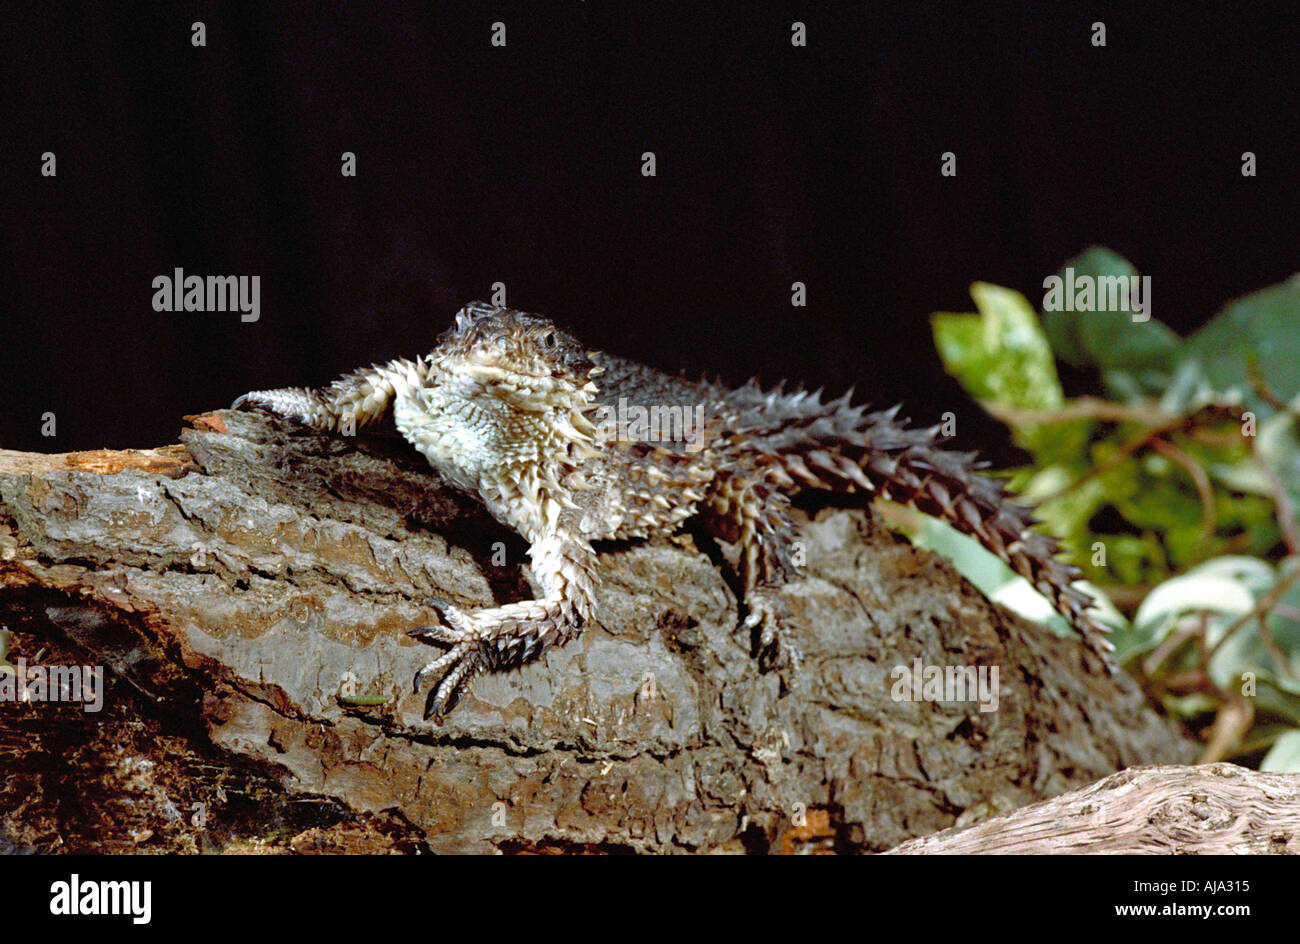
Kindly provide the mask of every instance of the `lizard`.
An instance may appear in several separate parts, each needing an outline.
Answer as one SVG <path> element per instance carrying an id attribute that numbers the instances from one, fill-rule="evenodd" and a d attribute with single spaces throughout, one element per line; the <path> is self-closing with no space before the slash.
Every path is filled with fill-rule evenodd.
<path id="1" fill-rule="evenodd" d="M 542 593 L 534 599 L 471 610 L 432 600 L 439 622 L 410 629 L 411 637 L 444 650 L 414 675 L 414 690 L 432 678 L 423 717 L 441 724 L 478 674 L 516 668 L 576 638 L 597 613 L 598 555 L 592 542 L 666 537 L 693 523 L 738 549 L 734 572 L 740 615 L 764 671 L 781 662 L 775 589 L 796 575 L 796 528 L 789 514 L 792 496 L 806 489 L 884 497 L 947 521 L 982 544 L 1030 581 L 1081 634 L 1085 646 L 1114 672 L 1105 628 L 1087 613 L 1093 599 L 1075 584 L 1080 570 L 1058 559 L 1061 548 L 1052 537 L 1036 529 L 1031 507 L 1018 501 L 974 454 L 944 449 L 938 427 L 917 428 L 898 418 L 899 407 L 876 412 L 852 403 L 852 391 L 832 400 L 807 390 L 763 389 L 754 379 L 737 388 L 668 375 L 620 356 L 589 350 L 545 316 L 471 301 L 429 353 L 356 370 L 321 388 L 284 388 L 245 393 L 231 407 L 269 412 L 330 432 L 373 424 L 391 410 L 398 430 L 452 486 L 478 496 L 490 514 L 529 542 L 530 568 Z M 629 405 L 647 410 L 630 414 L 682 420 L 667 430 L 626 420 Z"/>

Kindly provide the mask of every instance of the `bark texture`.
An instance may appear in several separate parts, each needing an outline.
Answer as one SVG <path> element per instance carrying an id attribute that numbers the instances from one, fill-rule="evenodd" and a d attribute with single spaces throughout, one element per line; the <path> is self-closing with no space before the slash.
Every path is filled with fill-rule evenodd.
<path id="1" fill-rule="evenodd" d="M 443 728 L 422 721 L 423 696 L 410 692 L 412 674 L 439 651 L 408 639 L 406 630 L 435 619 L 432 598 L 472 607 L 531 596 L 523 542 L 441 481 L 400 439 L 329 437 L 254 415 L 224 412 L 197 417 L 178 445 L 156 450 L 41 456 L 0 452 L 0 620 L 14 635 L 8 659 L 99 663 L 109 668 L 108 703 L 98 716 L 72 706 L 0 704 L 0 765 L 16 764 L 0 792 L 0 838 L 39 849 L 342 848 L 476 852 L 529 849 L 664 851 L 874 850 L 1013 810 L 1134 765 L 1189 762 L 1196 749 L 1173 724 L 1153 713 L 1131 679 L 1109 677 L 1080 647 L 991 605 L 939 558 L 911 547 L 864 509 L 809 508 L 804 522 L 806 576 L 785 588 L 786 638 L 803 656 L 798 672 L 761 674 L 737 625 L 736 601 L 705 545 L 686 534 L 672 542 L 604 547 L 599 619 L 575 642 L 516 672 L 481 678 Z M 983 712 L 975 702 L 895 701 L 891 671 L 919 660 L 925 665 L 984 665 L 999 669 L 998 709 Z"/>
<path id="2" fill-rule="evenodd" d="M 1027 807 L 962 830 L 948 830 L 899 845 L 890 854 L 1300 854 L 1300 775 L 1262 773 L 1226 763 L 1193 767 L 1165 766 L 1125 770 L 1084 788 Z"/>

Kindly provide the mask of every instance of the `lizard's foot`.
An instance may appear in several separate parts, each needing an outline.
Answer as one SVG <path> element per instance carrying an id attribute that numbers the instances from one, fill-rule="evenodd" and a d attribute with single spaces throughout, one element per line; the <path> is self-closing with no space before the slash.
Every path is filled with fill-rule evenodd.
<path id="1" fill-rule="evenodd" d="M 476 629 L 469 625 L 464 614 L 454 607 L 440 602 L 433 602 L 442 615 L 443 624 L 417 627 L 407 634 L 427 644 L 447 646 L 448 651 L 419 670 L 414 677 L 413 688 L 417 694 L 426 679 L 441 673 L 441 677 L 427 695 L 424 718 L 441 724 L 446 715 L 456 706 L 474 677 L 490 665 L 491 646 Z"/>
<path id="2" fill-rule="evenodd" d="M 251 391 L 240 396 L 233 401 L 229 408 L 230 410 L 270 412 L 275 413 L 281 412 L 280 408 L 285 398 L 283 394 L 288 391 Z"/>
<path id="3" fill-rule="evenodd" d="M 782 640 L 781 617 L 787 612 L 778 600 L 760 591 L 751 591 L 746 603 L 747 613 L 741 627 L 751 633 L 751 654 L 757 659 L 761 672 L 788 669 L 796 673 L 799 668 L 799 653 L 794 646 Z"/>
<path id="4" fill-rule="evenodd" d="M 332 411 L 308 390 L 303 388 L 287 388 L 275 390 L 252 391 L 239 396 L 231 405 L 230 410 L 268 413 L 274 415 L 291 418 L 319 429 L 332 429 L 339 428 L 344 418 L 344 414 Z"/>
<path id="5" fill-rule="evenodd" d="M 460 699 L 475 676 L 484 671 L 493 672 L 519 667 L 536 659 L 549 647 L 573 638 L 586 620 L 579 612 L 567 612 L 560 600 L 545 598 L 514 603 L 499 607 L 464 611 L 440 601 L 429 601 L 440 613 L 440 624 L 415 628 L 408 633 L 423 642 L 447 647 L 447 652 L 421 669 L 415 676 L 414 685 L 416 692 L 427 678 L 441 673 L 441 677 L 430 692 L 426 703 L 425 718 L 441 721 Z"/>

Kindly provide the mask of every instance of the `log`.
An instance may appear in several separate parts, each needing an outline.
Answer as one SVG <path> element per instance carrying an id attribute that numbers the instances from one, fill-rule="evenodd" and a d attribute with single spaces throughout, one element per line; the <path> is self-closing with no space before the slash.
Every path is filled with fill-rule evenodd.
<path id="1" fill-rule="evenodd" d="M 786 643 L 801 655 L 799 667 L 761 673 L 716 558 L 727 553 L 688 533 L 671 540 L 603 546 L 599 618 L 579 639 L 520 670 L 481 678 L 442 728 L 425 722 L 410 679 L 438 650 L 418 644 L 405 631 L 436 619 L 430 599 L 477 607 L 533 596 L 523 542 L 446 484 L 407 445 L 392 436 L 329 437 L 270 417 L 223 411 L 194 418 L 178 444 L 158 449 L 49 456 L 0 452 L 0 620 L 13 634 L 8 658 L 104 665 L 108 698 L 98 715 L 64 704 L 0 704 L 0 841 L 23 848 L 81 851 L 297 850 L 490 851 L 885 851 L 911 838 L 980 821 L 1135 765 L 1188 763 L 1197 749 L 1176 725 L 1154 713 L 1131 678 L 1107 674 L 1074 638 L 1060 638 L 989 603 L 940 557 L 913 548 L 867 509 L 803 503 L 797 511 L 806 548 L 806 573 L 782 590 Z M 899 666 L 968 666 L 999 670 L 995 702 L 897 698 Z"/>
<path id="2" fill-rule="evenodd" d="M 1225 762 L 1200 766 L 1161 766 L 1123 770 L 1091 785 L 963 829 L 950 829 L 898 845 L 891 854 L 1300 854 L 1300 775 L 1260 773 Z"/>

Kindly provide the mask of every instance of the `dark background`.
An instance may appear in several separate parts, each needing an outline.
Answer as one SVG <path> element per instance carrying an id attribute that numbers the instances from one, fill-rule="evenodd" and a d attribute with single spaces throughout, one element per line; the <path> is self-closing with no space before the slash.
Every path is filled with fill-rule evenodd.
<path id="1" fill-rule="evenodd" d="M 1017 288 L 1041 303 L 1042 279 L 1091 243 L 1110 246 L 1153 277 L 1154 316 L 1185 333 L 1204 323 L 1227 299 L 1285 279 L 1299 268 L 1300 75 L 1294 22 L 1287 8 L 1085 4 L 612 4 L 558 0 L 548 3 L 301 4 L 8 5 L 5 16 L 0 232 L 0 447 L 49 451 L 173 442 L 183 415 L 225 405 L 245 389 L 320 383 L 359 365 L 427 350 L 461 304 L 506 282 L 510 305 L 551 315 L 588 343 L 694 375 L 804 379 L 886 404 L 902 399 L 918 421 L 959 411 L 964 444 L 1007 458 L 1006 431 L 974 410 L 936 358 L 926 317 L 934 310 L 971 310 L 968 284 L 981 279 Z M 232 313 L 154 313 L 150 280 L 179 266 L 192 275 L 261 275 L 261 321 L 245 325 Z M 790 282 L 808 284 L 808 308 L 790 308 Z M 808 48 L 789 44 L 791 21 L 807 23 Z M 40 154 L 57 154 L 58 178 L 40 177 Z M 1241 153 L 1257 153 L 1259 177 L 1240 176 Z M 358 177 L 340 176 L 341 152 L 357 153 Z M 958 177 L 940 176 L 941 152 L 957 153 Z M 494 20 L 508 24 L 507 48 L 489 45 Z M 192 21 L 206 22 L 207 48 L 190 45 Z M 58 437 L 40 437 L 43 412 L 57 414 Z M 639 174 L 645 150 L 658 155 L 658 177 Z M 1107 24 L 1107 47 L 1090 45 L 1093 21 Z M 1069 374 L 1070 388 L 1084 391 L 1092 378 Z"/>

